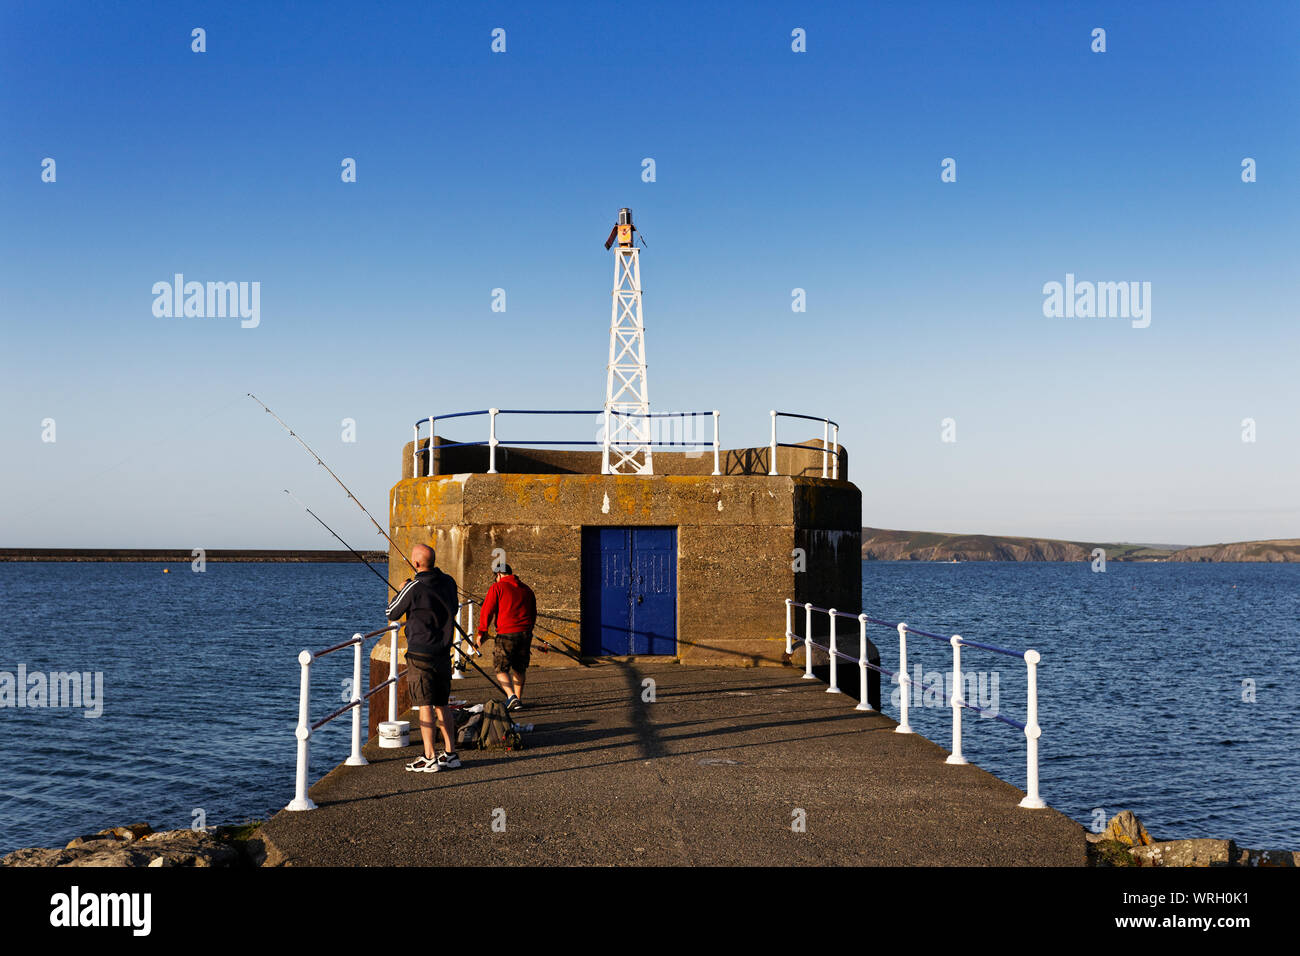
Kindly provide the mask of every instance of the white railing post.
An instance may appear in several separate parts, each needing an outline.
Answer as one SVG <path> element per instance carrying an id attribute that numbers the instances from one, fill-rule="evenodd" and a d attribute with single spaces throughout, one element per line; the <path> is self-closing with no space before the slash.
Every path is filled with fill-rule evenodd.
<path id="1" fill-rule="evenodd" d="M 837 681 L 837 665 L 838 661 L 837 644 L 837 611 L 832 607 L 829 611 L 829 630 L 830 634 L 829 645 L 829 685 L 826 692 L 837 694 L 841 693 Z"/>
<path id="2" fill-rule="evenodd" d="M 839 456 L 838 433 L 838 424 L 834 424 L 832 431 L 832 441 L 833 445 L 832 458 L 832 478 L 838 480 L 839 476 L 839 467 L 838 462 Z"/>
<path id="3" fill-rule="evenodd" d="M 805 645 L 805 673 L 802 675 L 804 679 L 815 679 L 812 670 L 812 642 L 811 638 L 812 624 L 812 611 L 813 605 L 810 603 L 805 603 L 805 637 L 804 641 Z"/>
<path id="4" fill-rule="evenodd" d="M 429 431 L 430 435 L 428 448 L 429 462 L 427 474 L 430 478 L 438 475 L 435 460 L 435 418 L 431 413 L 429 417 Z"/>
<path id="5" fill-rule="evenodd" d="M 914 733 L 909 722 L 909 700 L 911 693 L 911 683 L 907 670 L 907 646 L 906 641 L 907 623 L 900 622 L 897 626 L 897 630 L 899 637 L 899 653 L 900 721 L 894 732 L 907 734 Z"/>
<path id="6" fill-rule="evenodd" d="M 453 640 L 453 664 L 452 679 L 463 679 L 464 676 L 461 670 L 462 660 L 463 657 L 461 648 L 462 644 L 462 640 Z M 462 612 L 465 605 L 462 603 L 457 609 L 455 619 L 458 626 L 461 622 Z"/>
<path id="7" fill-rule="evenodd" d="M 1041 735 L 1041 729 L 1038 723 L 1038 713 L 1036 672 L 1041 656 L 1035 649 L 1028 649 L 1024 655 L 1027 666 L 1027 717 L 1025 731 L 1027 742 L 1027 790 L 1025 798 L 1019 803 L 1019 807 L 1036 809 L 1047 807 L 1039 793 L 1038 768 L 1038 740 Z"/>
<path id="8" fill-rule="evenodd" d="M 868 672 L 867 649 L 868 644 L 867 631 L 867 616 L 864 612 L 858 616 L 860 635 L 859 673 L 860 689 L 860 700 L 855 710 L 869 711 L 875 709 L 870 705 L 868 693 Z"/>
<path id="9" fill-rule="evenodd" d="M 952 711 L 952 751 L 944 762 L 948 764 L 961 765 L 968 763 L 962 754 L 961 730 L 962 726 L 962 680 L 960 658 L 961 639 L 959 635 L 954 635 L 949 639 L 953 650 L 953 663 L 952 678 L 953 684 L 951 701 Z"/>
<path id="10" fill-rule="evenodd" d="M 824 418 L 823 450 L 822 461 L 822 478 L 828 478 L 829 438 L 829 420 Z"/>
<path id="11" fill-rule="evenodd" d="M 489 465 L 488 474 L 496 474 L 496 448 L 498 443 L 496 435 L 496 418 L 500 409 L 493 408 L 489 409 L 490 421 L 489 446 Z"/>
<path id="12" fill-rule="evenodd" d="M 413 466 L 412 478 L 418 478 L 419 444 L 419 425 L 417 422 L 413 427 L 414 436 L 413 437 L 413 458 L 412 462 Z"/>
<path id="13" fill-rule="evenodd" d="M 388 721 L 392 723 L 397 721 L 397 684 L 396 680 L 398 673 L 397 657 L 398 653 L 398 629 L 394 627 L 390 633 L 390 663 L 389 680 L 393 682 L 389 684 L 388 705 Z"/>
<path id="14" fill-rule="evenodd" d="M 298 742 L 297 747 L 296 786 L 295 796 L 286 809 L 292 811 L 303 811 L 315 809 L 317 805 L 307 796 L 307 779 L 308 773 L 311 730 L 309 721 L 310 667 L 313 657 L 312 653 L 305 649 L 297 656 L 301 666 L 300 685 L 300 702 L 299 719 L 295 734 Z"/>
<path id="15" fill-rule="evenodd" d="M 713 475 L 720 475 L 720 445 L 719 428 L 720 410 L 713 410 L 714 434 L 713 448 L 714 454 L 714 466 Z"/>
<path id="16" fill-rule="evenodd" d="M 791 599 L 785 599 L 786 615 L 785 635 L 786 639 L 786 654 L 788 658 L 792 654 L 793 650 L 792 640 L 793 636 L 792 626 L 793 614 L 793 603 Z"/>
<path id="17" fill-rule="evenodd" d="M 467 602 L 469 607 L 468 614 L 469 627 L 467 632 L 469 636 L 470 652 L 470 656 L 475 656 L 477 652 L 474 646 L 476 636 L 475 623 L 475 613 L 474 602 L 471 597 Z"/>
<path id="18" fill-rule="evenodd" d="M 604 410 L 604 428 L 603 443 L 602 474 L 610 474 L 611 415 L 609 407 L 607 405 Z"/>
<path id="19" fill-rule="evenodd" d="M 345 762 L 348 766 L 359 766 L 369 764 L 361 752 L 362 741 L 361 720 L 361 700 L 362 648 L 362 634 L 356 633 L 353 638 L 357 642 L 354 646 L 352 710 L 353 708 L 352 739 L 352 747 L 350 755 Z"/>
<path id="20" fill-rule="evenodd" d="M 770 466 L 769 475 L 773 476 L 777 475 L 777 465 L 776 461 L 777 451 L 777 411 L 771 410 Z"/>

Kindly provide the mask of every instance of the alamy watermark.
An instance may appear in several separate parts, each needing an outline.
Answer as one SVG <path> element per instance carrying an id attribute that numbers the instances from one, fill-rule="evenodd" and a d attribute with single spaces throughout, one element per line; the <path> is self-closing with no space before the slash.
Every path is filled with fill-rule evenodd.
<path id="1" fill-rule="evenodd" d="M 917 663 L 913 666 L 913 677 L 908 680 L 911 690 L 909 707 L 950 707 L 953 695 L 953 676 L 951 671 L 942 672 L 936 671 L 923 672 L 921 664 Z M 992 718 L 999 714 L 999 691 L 1000 675 L 998 671 L 987 672 L 963 670 L 961 674 L 961 697 L 964 702 L 980 708 L 981 716 Z M 895 708 L 900 707 L 903 690 L 899 685 L 899 680 L 896 675 L 891 681 L 896 685 L 891 693 L 891 702 Z"/>
<path id="2" fill-rule="evenodd" d="M 0 671 L 0 708 L 84 708 L 83 717 L 90 719 L 101 717 L 103 710 L 103 672 L 28 671 L 26 663 L 20 663 L 16 672 Z"/>
<path id="3" fill-rule="evenodd" d="M 155 297 L 152 309 L 154 316 L 161 318 L 184 317 L 207 318 L 240 317 L 242 328 L 256 328 L 260 323 L 260 281 L 210 282 L 185 281 L 184 274 L 175 274 L 172 282 L 160 281 L 153 284 L 152 293 Z"/>
<path id="4" fill-rule="evenodd" d="M 1076 281 L 1074 273 L 1067 273 L 1064 283 L 1049 281 L 1041 287 L 1044 298 L 1042 309 L 1045 318 L 1129 318 L 1133 328 L 1147 328 L 1151 321 L 1151 281 L 1108 282 Z"/>

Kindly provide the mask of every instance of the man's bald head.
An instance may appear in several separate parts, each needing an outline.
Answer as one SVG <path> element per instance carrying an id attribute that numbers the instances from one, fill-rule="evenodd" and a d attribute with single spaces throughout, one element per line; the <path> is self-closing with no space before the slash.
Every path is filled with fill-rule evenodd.
<path id="1" fill-rule="evenodd" d="M 410 556 L 412 564 L 417 571 L 424 571 L 429 570 L 433 566 L 435 558 L 435 554 L 434 550 L 426 545 L 418 544 L 412 548 Z"/>

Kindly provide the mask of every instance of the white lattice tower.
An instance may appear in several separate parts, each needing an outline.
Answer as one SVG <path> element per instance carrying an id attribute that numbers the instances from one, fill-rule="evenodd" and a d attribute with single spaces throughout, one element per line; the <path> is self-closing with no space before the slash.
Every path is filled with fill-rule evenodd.
<path id="1" fill-rule="evenodd" d="M 614 281 L 605 409 L 609 432 L 608 473 L 653 475 L 651 441 L 651 420 L 643 417 L 631 417 L 631 413 L 646 415 L 649 411 L 641 285 L 638 247 L 618 245 L 614 250 Z"/>

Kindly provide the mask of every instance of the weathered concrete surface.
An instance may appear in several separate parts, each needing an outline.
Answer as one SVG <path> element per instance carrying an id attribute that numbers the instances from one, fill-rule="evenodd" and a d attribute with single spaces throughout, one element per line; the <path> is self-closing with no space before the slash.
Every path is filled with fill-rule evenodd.
<path id="1" fill-rule="evenodd" d="M 677 528 L 677 659 L 691 664 L 778 665 L 783 659 L 785 619 L 782 597 L 856 614 L 859 610 L 861 579 L 860 543 L 861 491 L 848 481 L 778 475 L 697 476 L 558 474 L 470 474 L 402 480 L 390 494 L 390 527 L 395 546 L 389 560 L 390 582 L 398 588 L 410 572 L 402 556 L 415 543 L 431 544 L 437 553 L 437 564 L 470 593 L 480 598 L 492 581 L 491 566 L 500 552 L 538 596 L 539 633 L 577 653 L 581 650 L 582 570 L 582 530 L 594 526 L 663 526 Z M 826 635 L 826 617 L 819 616 L 814 637 Z M 564 660 L 555 654 L 540 665 Z"/>
<path id="2" fill-rule="evenodd" d="M 517 718 L 537 725 L 522 753 L 463 752 L 464 767 L 440 774 L 414 774 L 402 770 L 417 750 L 385 751 L 369 744 L 366 767 L 338 767 L 310 790 L 319 810 L 279 814 L 262 828 L 269 855 L 293 865 L 817 865 L 1084 865 L 1084 829 L 1056 811 L 1019 809 L 1022 792 L 973 766 L 946 766 L 944 749 L 918 736 L 894 734 L 895 722 L 881 715 L 854 711 L 853 701 L 787 668 L 711 668 L 605 661 L 586 669 L 546 669 L 529 674 L 529 705 Z M 456 682 L 453 693 L 480 701 L 489 693 L 484 680 L 476 678 Z M 795 809 L 806 811 L 806 833 L 790 829 Z M 656 702 L 643 704 L 643 681 L 654 679 Z M 504 812 L 505 832 L 492 829 L 497 808 Z"/>

